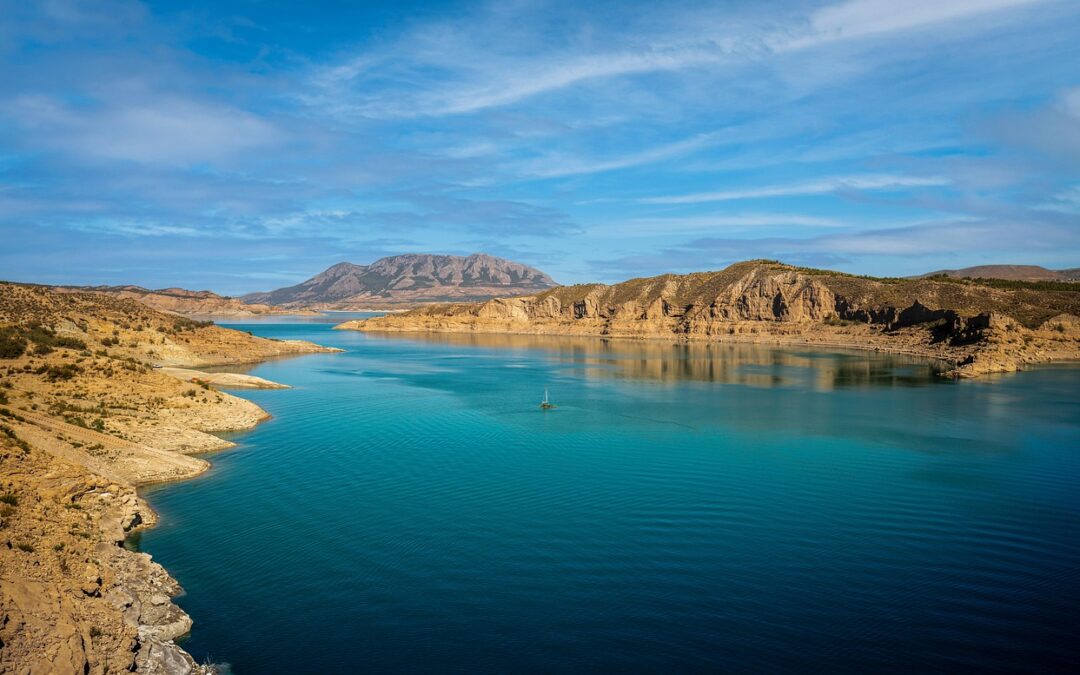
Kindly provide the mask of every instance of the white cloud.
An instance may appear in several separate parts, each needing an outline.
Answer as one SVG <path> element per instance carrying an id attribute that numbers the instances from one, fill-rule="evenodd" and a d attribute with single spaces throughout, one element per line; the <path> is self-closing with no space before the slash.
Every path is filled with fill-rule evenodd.
<path id="1" fill-rule="evenodd" d="M 792 41 L 786 48 L 800 48 L 832 40 L 847 39 L 909 30 L 962 19 L 968 19 L 980 15 L 1037 3 L 1045 0 L 902 0 L 849 0 L 849 1 L 823 7 L 812 14 L 810 22 L 813 29 L 809 35 Z"/>
<path id="2" fill-rule="evenodd" d="M 696 193 L 683 195 L 642 198 L 638 202 L 652 204 L 690 204 L 785 196 L 798 196 L 827 194 L 849 190 L 871 191 L 884 190 L 894 190 L 913 187 L 927 187 L 948 185 L 949 181 L 939 177 L 916 177 L 885 175 L 865 175 L 861 176 L 835 177 L 800 183 L 733 190 Z"/>
<path id="3" fill-rule="evenodd" d="M 15 99 L 8 112 L 23 127 L 34 144 L 95 159 L 122 160 L 153 164 L 181 165 L 217 161 L 276 142 L 280 135 L 273 126 L 259 117 L 235 108 L 178 98 L 164 98 L 113 105 L 104 109 L 91 106 L 76 109 L 49 97 L 25 96 Z"/>
<path id="4" fill-rule="evenodd" d="M 790 226 L 816 228 L 828 228 L 845 226 L 843 222 L 835 219 L 801 214 L 771 213 L 742 213 L 740 214 L 711 214 L 687 216 L 635 218 L 628 219 L 613 223 L 609 229 L 619 234 L 641 234 L 651 236 L 666 233 L 693 233 L 704 234 L 721 229 L 754 228 L 777 226 Z M 590 228 L 592 233 L 603 231 L 604 226 Z"/>
<path id="5" fill-rule="evenodd" d="M 515 167 L 516 172 L 522 175 L 541 178 L 549 178 L 598 173 L 644 165 L 671 158 L 688 154 L 720 142 L 722 132 L 712 132 L 697 135 L 686 139 L 613 158 L 585 160 L 576 157 L 558 156 L 550 156 L 524 163 Z"/>
<path id="6" fill-rule="evenodd" d="M 851 39 L 885 35 L 968 20 L 1049 0 L 851 0 L 821 7 L 807 15 L 781 14 L 786 23 L 766 28 L 764 19 L 742 21 L 731 12 L 712 16 L 695 11 L 696 21 L 684 17 L 676 31 L 643 23 L 630 40 L 616 35 L 567 47 L 560 51 L 545 50 L 536 56 L 510 39 L 493 43 L 492 34 L 518 35 L 521 17 L 497 12 L 454 24 L 426 27 L 372 52 L 355 55 L 316 71 L 309 80 L 315 91 L 299 95 L 301 100 L 348 116 L 405 117 L 465 114 L 507 105 L 591 81 L 765 59 L 771 54 L 803 50 Z M 398 90 L 365 86 L 367 76 L 381 85 L 398 85 Z M 596 43 L 611 43 L 616 47 L 602 52 L 591 48 Z M 427 80 L 435 86 L 421 86 Z"/>

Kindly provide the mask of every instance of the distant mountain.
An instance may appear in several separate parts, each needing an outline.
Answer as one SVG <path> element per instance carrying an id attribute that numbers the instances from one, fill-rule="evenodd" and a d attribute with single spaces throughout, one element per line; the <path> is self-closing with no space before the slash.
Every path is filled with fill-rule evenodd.
<path id="1" fill-rule="evenodd" d="M 289 308 L 304 307 L 334 309 L 389 308 L 440 302 L 479 300 L 500 296 L 528 294 L 558 286 L 547 274 L 526 265 L 484 254 L 474 254 L 466 257 L 443 255 L 409 254 L 383 258 L 369 265 L 357 265 L 346 262 L 340 263 L 297 285 L 268 292 L 249 294 L 241 298 L 244 302 L 265 304 Z"/>
<path id="2" fill-rule="evenodd" d="M 959 269 L 941 270 L 920 276 L 926 277 L 943 275 L 956 278 L 977 278 L 998 279 L 1020 281 L 1080 281 L 1080 268 L 1074 268 L 1059 270 L 1052 270 L 1036 265 L 983 265 Z"/>
<path id="3" fill-rule="evenodd" d="M 175 287 L 163 289 L 153 290 L 133 285 L 121 285 L 119 286 L 57 286 L 52 289 L 59 292 L 92 292 L 133 299 L 154 309 L 189 316 L 247 316 L 281 312 L 276 308 L 259 304 L 247 304 L 236 298 L 219 295 L 207 290 L 193 291 Z"/>

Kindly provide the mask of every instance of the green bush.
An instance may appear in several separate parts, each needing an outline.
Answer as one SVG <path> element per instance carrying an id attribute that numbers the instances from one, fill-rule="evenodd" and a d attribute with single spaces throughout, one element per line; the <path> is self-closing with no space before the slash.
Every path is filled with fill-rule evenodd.
<path id="1" fill-rule="evenodd" d="M 25 351 L 27 344 L 26 340 L 18 333 L 14 327 L 7 326 L 0 329 L 0 358 L 7 359 L 19 358 Z"/>

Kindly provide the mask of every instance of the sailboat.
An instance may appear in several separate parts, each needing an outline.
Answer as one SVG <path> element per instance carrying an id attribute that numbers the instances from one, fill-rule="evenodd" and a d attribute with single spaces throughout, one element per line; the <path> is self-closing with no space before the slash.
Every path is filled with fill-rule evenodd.
<path id="1" fill-rule="evenodd" d="M 543 410 L 548 410 L 556 408 L 556 405 L 549 402 L 548 391 L 546 387 L 543 401 L 541 402 L 540 407 Z"/>

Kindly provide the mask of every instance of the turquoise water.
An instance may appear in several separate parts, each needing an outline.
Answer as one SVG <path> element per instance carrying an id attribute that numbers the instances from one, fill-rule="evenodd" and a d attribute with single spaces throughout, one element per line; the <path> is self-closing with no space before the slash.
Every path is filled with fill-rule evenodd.
<path id="1" fill-rule="evenodd" d="M 944 382 L 922 361 L 864 353 L 832 353 L 742 345 L 678 345 L 555 338 L 448 336 L 410 339 L 337 331 L 317 320 L 301 323 L 255 323 L 240 327 L 271 337 L 306 338 L 349 351 L 264 363 L 250 371 L 296 389 L 242 393 L 273 413 L 275 419 L 235 438 L 240 447 L 213 455 L 214 468 L 203 478 L 146 491 L 162 522 L 138 542 L 186 586 L 180 603 L 196 621 L 185 647 L 201 660 L 229 662 L 237 673 L 303 672 L 804 671 L 832 672 L 1076 669 L 1080 625 L 1080 368 L 1050 368 L 978 382 Z M 559 408 L 545 413 L 536 407 L 546 385 Z"/>

